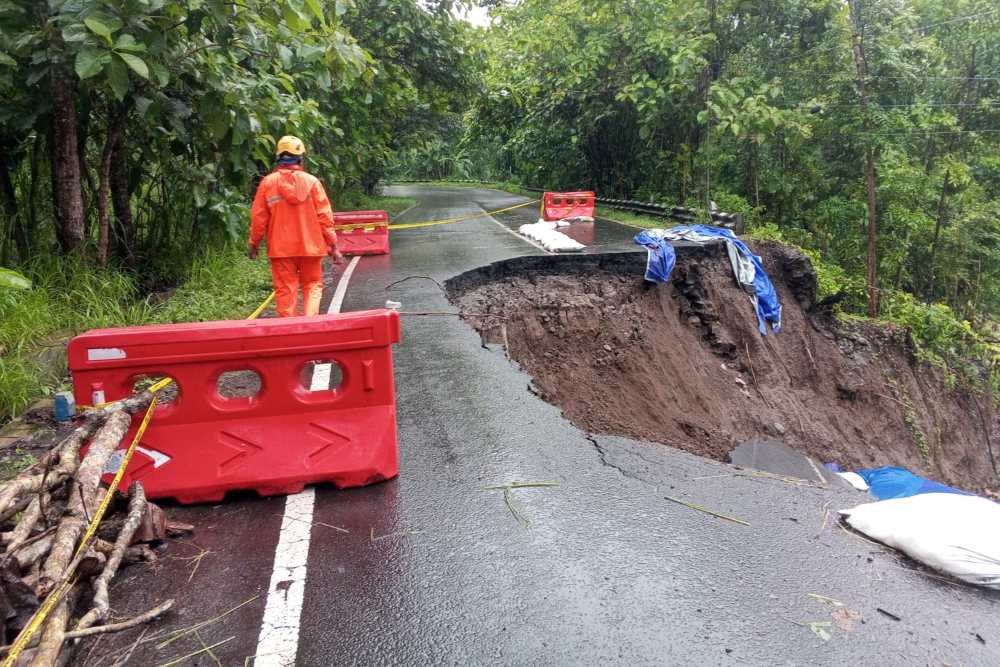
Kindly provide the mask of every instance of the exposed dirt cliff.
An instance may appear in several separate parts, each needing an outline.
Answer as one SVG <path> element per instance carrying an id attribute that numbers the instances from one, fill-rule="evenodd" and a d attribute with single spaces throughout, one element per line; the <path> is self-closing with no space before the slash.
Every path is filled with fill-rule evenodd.
<path id="1" fill-rule="evenodd" d="M 760 253 L 783 302 L 783 331 L 760 337 L 750 298 L 737 287 L 723 246 L 681 247 L 670 285 L 649 286 L 642 279 L 645 253 L 587 256 L 524 257 L 499 263 L 458 276 L 448 283 L 449 296 L 489 343 L 506 343 L 509 355 L 533 377 L 535 390 L 585 431 L 656 441 L 723 461 L 737 442 L 756 437 L 777 438 L 823 462 L 835 461 L 850 468 L 898 464 L 936 479 L 976 491 L 998 484 L 989 448 L 990 402 L 960 387 L 949 387 L 941 371 L 916 359 L 907 331 L 866 324 L 841 324 L 828 312 L 814 307 L 817 280 L 808 259 L 794 250 L 774 244 L 757 244 L 754 251 Z"/>

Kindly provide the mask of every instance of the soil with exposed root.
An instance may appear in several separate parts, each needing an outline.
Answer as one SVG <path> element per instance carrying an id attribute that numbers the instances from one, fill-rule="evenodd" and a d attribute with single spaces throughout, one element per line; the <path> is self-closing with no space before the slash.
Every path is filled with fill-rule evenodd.
<path id="1" fill-rule="evenodd" d="M 620 435 L 669 445 L 722 461 L 739 442 L 754 438 L 778 439 L 822 462 L 837 462 L 849 469 L 896 464 L 938 480 L 975 491 L 998 487 L 995 456 L 1000 456 L 1000 444 L 990 444 L 991 401 L 961 386 L 950 387 L 942 371 L 917 359 L 908 331 L 865 323 L 842 323 L 826 308 L 816 306 L 816 276 L 806 256 L 779 244 L 759 243 L 755 245 L 783 303 L 782 331 L 761 337 L 750 298 L 737 286 L 723 245 L 679 246 L 677 264 L 669 284 L 651 285 L 642 280 L 646 253 L 575 256 L 533 256 L 504 261 L 457 276 L 447 283 L 449 297 L 489 344 L 505 344 L 509 355 L 533 377 L 533 391 L 562 409 L 565 416 L 587 432 Z"/>

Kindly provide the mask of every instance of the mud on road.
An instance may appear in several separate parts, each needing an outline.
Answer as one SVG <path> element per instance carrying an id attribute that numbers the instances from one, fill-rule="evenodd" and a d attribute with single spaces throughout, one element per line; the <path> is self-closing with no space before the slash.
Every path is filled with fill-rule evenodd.
<path id="1" fill-rule="evenodd" d="M 642 280 L 643 254 L 517 258 L 465 273 L 448 282 L 449 296 L 488 343 L 506 344 L 509 355 L 533 377 L 534 389 L 585 431 L 659 442 L 722 461 L 738 442 L 759 437 L 777 438 L 825 463 L 832 461 L 851 467 L 899 465 L 975 492 L 998 485 L 988 450 L 988 400 L 947 384 L 939 370 L 917 360 L 907 332 L 870 325 L 847 325 L 813 308 L 817 279 L 807 259 L 797 251 L 771 243 L 755 247 L 783 299 L 783 331 L 761 338 L 750 298 L 736 286 L 723 244 L 705 247 L 678 246 L 678 261 L 669 285 L 652 285 Z"/>

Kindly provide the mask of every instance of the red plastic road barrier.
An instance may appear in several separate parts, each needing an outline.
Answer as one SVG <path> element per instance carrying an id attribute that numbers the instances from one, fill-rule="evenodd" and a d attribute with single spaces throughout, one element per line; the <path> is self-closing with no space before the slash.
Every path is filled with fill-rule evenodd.
<path id="1" fill-rule="evenodd" d="M 215 322 L 93 330 L 71 340 L 68 353 L 76 400 L 89 404 L 93 385 L 102 383 L 108 402 L 132 395 L 136 378 L 169 375 L 180 389 L 175 401 L 159 405 L 122 482 L 122 489 L 140 479 L 149 498 L 173 497 L 182 503 L 219 501 L 230 490 L 251 489 L 264 496 L 299 492 L 307 483 L 330 482 L 341 488 L 367 485 L 398 475 L 395 394 L 391 346 L 400 341 L 399 315 L 395 311 L 379 310 L 338 315 Z M 221 374 L 247 370 L 259 374 L 260 392 L 248 397 L 226 398 L 217 390 Z M 331 362 L 340 369 L 341 381 L 335 388 L 310 391 L 309 362 Z"/>
<path id="2" fill-rule="evenodd" d="M 334 213 L 335 230 L 338 236 L 338 247 L 345 256 L 364 255 L 374 255 L 389 254 L 388 215 L 386 211 L 350 211 Z"/>
<path id="3" fill-rule="evenodd" d="M 543 196 L 542 216 L 544 220 L 551 221 L 580 216 L 595 217 L 595 192 L 545 192 Z"/>

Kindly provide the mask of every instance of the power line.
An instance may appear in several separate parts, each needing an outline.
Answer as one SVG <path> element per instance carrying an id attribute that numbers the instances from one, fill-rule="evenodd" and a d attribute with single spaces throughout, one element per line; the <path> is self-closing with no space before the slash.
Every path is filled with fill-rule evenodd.
<path id="1" fill-rule="evenodd" d="M 877 132 L 860 132 L 859 134 L 870 136 L 904 136 L 913 134 L 930 135 L 977 134 L 986 133 L 1000 133 L 1000 128 L 992 128 L 977 130 L 926 130 L 916 128 L 903 131 Z"/>
<path id="2" fill-rule="evenodd" d="M 953 107 L 983 107 L 989 109 L 1000 109 L 1000 102 L 991 102 L 987 107 L 980 103 L 949 103 L 921 102 L 901 104 L 881 104 L 876 101 L 869 100 L 869 103 L 880 108 L 905 108 L 928 107 L 936 108 Z M 821 102 L 817 102 L 812 104 L 800 103 L 795 106 L 784 108 L 787 110 L 795 110 L 804 108 L 819 107 L 823 109 L 850 108 L 857 108 L 858 104 L 825 104 Z"/>
<path id="3" fill-rule="evenodd" d="M 879 76 L 868 79 L 870 81 L 881 79 L 898 80 L 909 80 L 913 81 L 922 80 L 953 80 L 974 81 L 1000 81 L 1000 77 L 995 77 L 991 76 L 983 77 L 973 76 L 975 77 L 959 76 L 922 76 L 918 77 L 902 76 Z"/>
<path id="4" fill-rule="evenodd" d="M 995 14 L 1000 11 L 1000 7 L 995 9 L 962 16 L 934 23 L 917 26 L 914 30 L 921 32 L 940 26 L 973 20 L 980 17 Z M 813 47 L 805 51 L 776 60 L 772 60 L 770 64 L 778 64 L 790 60 L 801 58 L 816 53 L 820 53 L 845 48 L 840 44 L 820 48 L 819 46 Z M 832 30 L 840 27 L 835 26 Z"/>
<path id="5" fill-rule="evenodd" d="M 1000 9 L 999 7 L 994 9 L 981 12 L 974 14 L 967 15 L 918 27 L 917 30 L 925 30 L 931 28 L 974 19 L 979 17 L 997 13 Z"/>

